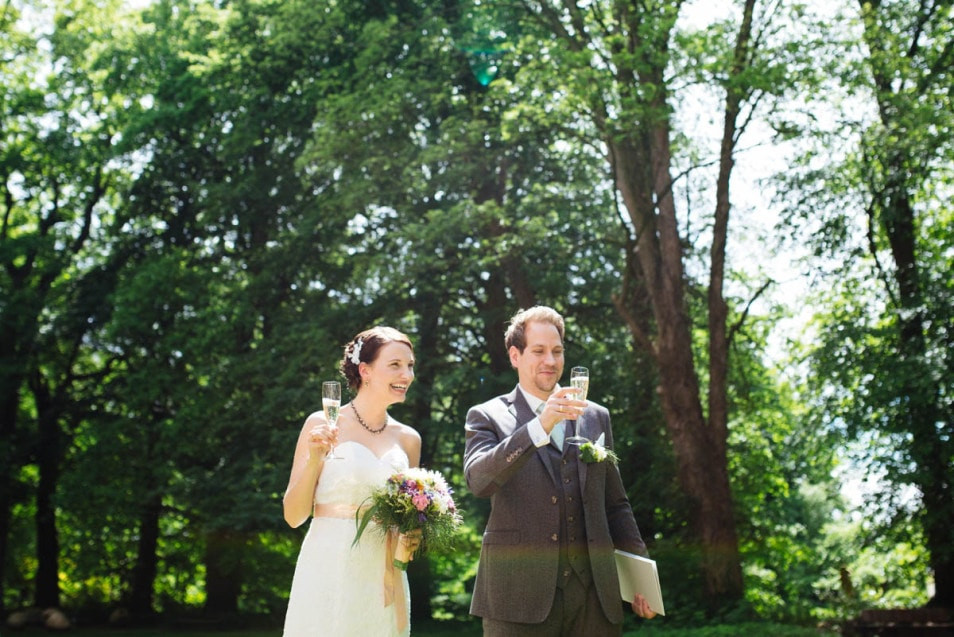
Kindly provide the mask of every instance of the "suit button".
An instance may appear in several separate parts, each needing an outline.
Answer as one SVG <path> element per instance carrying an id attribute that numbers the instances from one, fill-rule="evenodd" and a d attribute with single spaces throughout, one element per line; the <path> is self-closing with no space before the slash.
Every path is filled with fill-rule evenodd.
<path id="1" fill-rule="evenodd" d="M 574 518 L 573 516 L 569 516 L 567 521 L 571 523 L 574 522 Z"/>
<path id="2" fill-rule="evenodd" d="M 564 481 L 565 484 L 569 484 L 570 483 L 570 479 L 569 478 L 565 478 Z"/>
<path id="3" fill-rule="evenodd" d="M 564 570 L 563 575 L 564 578 L 569 577 L 570 573 L 570 571 L 571 570 L 568 569 Z"/>
<path id="4" fill-rule="evenodd" d="M 557 496 L 552 496 L 551 498 L 551 502 L 554 504 L 558 504 L 558 500 Z"/>
<path id="5" fill-rule="evenodd" d="M 558 541 L 558 535 L 555 533 L 551 535 L 551 540 L 555 542 Z"/>

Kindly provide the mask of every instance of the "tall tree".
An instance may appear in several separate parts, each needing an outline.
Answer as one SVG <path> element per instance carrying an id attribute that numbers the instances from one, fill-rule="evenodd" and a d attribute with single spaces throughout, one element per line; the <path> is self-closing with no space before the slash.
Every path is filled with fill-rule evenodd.
<path id="1" fill-rule="evenodd" d="M 28 388 L 35 412 L 6 411 L 3 418 L 4 471 L 1 536 L 6 537 L 11 482 L 25 462 L 35 463 L 39 473 L 36 491 L 36 604 L 45 607 L 59 604 L 59 545 L 57 535 L 55 495 L 71 431 L 84 410 L 81 385 L 100 372 L 86 353 L 86 341 L 108 316 L 107 298 L 121 259 L 110 256 L 115 195 L 123 182 L 123 169 L 109 162 L 115 157 L 115 136 L 123 114 L 122 99 L 104 79 L 99 43 L 106 38 L 101 25 L 116 26 L 115 9 L 103 9 L 96 15 L 109 17 L 95 25 L 84 2 L 55 4 L 47 13 L 31 13 L 31 19 L 40 22 L 41 54 L 26 57 L 23 66 L 11 64 L 13 80 L 24 71 L 35 71 L 30 83 L 12 82 L 3 118 L 7 136 L 4 142 L 3 293 L 4 348 L 4 404 Z M 29 416 L 36 428 L 32 433 L 22 416 Z M 53 16 L 50 24 L 42 21 L 45 15 Z"/>
<path id="2" fill-rule="evenodd" d="M 37 155 L 43 146 L 38 123 L 46 112 L 42 102 L 43 91 L 31 82 L 42 66 L 42 62 L 29 54 L 37 49 L 36 36 L 27 33 L 20 23 L 19 5 L 8 3 L 0 14 L 2 94 L 0 121 L 0 162 L 3 213 L 0 228 L 0 257 L 3 265 L 0 284 L 0 410 L 0 566 L 5 572 L 10 556 L 8 549 L 12 509 L 21 478 L 20 471 L 28 459 L 22 399 L 38 329 L 38 318 L 55 275 L 44 274 L 46 255 L 41 255 L 42 246 L 55 220 L 42 223 L 42 211 L 31 195 L 30 183 L 40 181 L 41 166 L 26 159 Z M 3 588 L 5 581 L 0 580 L 0 611 L 6 598 Z"/>
<path id="3" fill-rule="evenodd" d="M 527 18 L 544 35 L 525 44 L 541 65 L 553 66 L 556 72 L 528 70 L 526 85 L 539 94 L 564 88 L 569 96 L 566 115 L 591 125 L 587 132 L 594 146 L 602 145 L 619 196 L 622 228 L 631 239 L 616 305 L 635 342 L 650 355 L 658 371 L 661 406 L 673 445 L 681 487 L 690 501 L 692 536 L 700 551 L 705 594 L 712 610 L 742 599 L 743 583 L 727 458 L 729 345 L 738 325 L 729 323 L 729 301 L 724 290 L 731 204 L 730 186 L 737 145 L 760 100 L 787 89 L 774 67 L 780 67 L 778 34 L 773 31 L 773 8 L 750 0 L 737 4 L 738 21 L 724 21 L 699 50 L 713 50 L 695 62 L 710 70 L 706 81 L 723 92 L 721 148 L 713 161 L 718 167 L 707 227 L 711 227 L 708 259 L 702 260 L 709 277 L 706 283 L 691 281 L 686 268 L 691 238 L 681 226 L 676 194 L 681 185 L 674 174 L 679 152 L 673 141 L 674 68 L 680 68 L 672 51 L 682 1 L 660 2 L 525 2 Z M 689 297 L 698 283 L 708 294 L 705 322 L 709 341 L 706 353 L 694 351 L 695 318 L 690 314 Z M 686 219 L 703 214 L 692 209 L 684 211 Z M 692 46 L 679 53 L 693 59 Z M 703 360 L 707 385 L 702 386 Z"/>
<path id="4" fill-rule="evenodd" d="M 205 293 L 153 308 L 150 314 L 176 338 L 192 332 L 181 344 L 160 335 L 148 342 L 149 358 L 165 359 L 184 387 L 205 386 L 205 393 L 176 391 L 165 429 L 189 435 L 190 444 L 182 444 L 170 458 L 179 478 L 168 487 L 202 540 L 205 569 L 205 611 L 217 614 L 241 611 L 243 593 L 250 584 L 248 557 L 260 534 L 276 531 L 282 522 L 272 506 L 287 474 L 282 471 L 295 438 L 289 437 L 313 404 L 317 375 L 333 375 L 340 343 L 351 333 L 334 296 L 352 267 L 341 259 L 348 213 L 332 207 L 320 183 L 304 183 L 296 163 L 311 134 L 325 85 L 315 79 L 334 74 L 338 51 L 334 19 L 308 2 L 248 2 L 218 8 L 203 4 L 198 11 L 185 10 L 193 3 L 156 3 L 148 13 L 157 26 L 156 55 L 145 54 L 153 95 L 150 118 L 142 117 L 134 139 L 152 157 L 134 189 L 138 199 L 129 206 L 145 220 L 159 216 L 167 229 L 149 246 L 157 262 L 177 253 L 184 287 Z M 181 356 L 162 355 L 173 345 Z"/>
<path id="5" fill-rule="evenodd" d="M 832 294 L 823 297 L 828 309 L 819 313 L 819 345 L 814 351 L 814 378 L 824 411 L 863 447 L 866 456 L 858 461 L 886 479 L 879 503 L 899 530 L 920 524 L 930 555 L 937 605 L 954 606 L 954 462 L 954 413 L 949 396 L 954 379 L 950 327 L 954 311 L 951 287 L 951 209 L 948 198 L 954 143 L 950 69 L 954 61 L 952 2 L 865 1 L 842 14 L 845 33 L 861 35 L 841 39 L 832 70 L 841 83 L 834 95 L 854 105 L 852 110 L 842 108 L 829 131 L 815 131 L 826 155 L 832 147 L 846 148 L 844 154 L 810 167 L 819 154 L 810 151 L 793 181 L 799 190 L 791 218 L 813 230 L 811 244 L 828 266 L 817 270 L 833 275 Z M 899 499 L 899 485 L 915 487 L 917 501 Z"/>
<path id="6" fill-rule="evenodd" d="M 951 25 L 953 5 L 950 1 L 910 3 L 874 1 L 859 2 L 879 123 L 871 132 L 865 150 L 865 166 L 870 186 L 868 210 L 872 256 L 889 255 L 891 267 L 883 279 L 897 322 L 896 358 L 903 370 L 894 389 L 908 408 L 895 414 L 892 428 L 911 435 L 905 452 L 918 468 L 911 479 L 920 492 L 924 509 L 923 522 L 935 580 L 935 602 L 946 607 L 954 607 L 954 529 L 950 523 L 954 516 L 954 404 L 948 399 L 952 376 L 941 368 L 934 373 L 922 374 L 923 365 L 934 367 L 945 336 L 934 327 L 936 320 L 949 325 L 954 318 L 953 308 L 942 299 L 950 290 L 938 289 L 921 270 L 938 266 L 927 262 L 918 235 L 929 222 L 919 216 L 917 201 L 929 186 L 935 161 L 951 163 L 950 146 L 954 144 L 950 70 L 954 65 L 954 29 Z"/>

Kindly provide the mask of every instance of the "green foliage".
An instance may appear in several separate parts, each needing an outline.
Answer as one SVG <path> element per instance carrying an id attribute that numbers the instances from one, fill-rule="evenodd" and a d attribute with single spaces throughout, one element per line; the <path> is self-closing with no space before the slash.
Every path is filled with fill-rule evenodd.
<path id="1" fill-rule="evenodd" d="M 833 637 L 841 633 L 837 631 L 804 626 L 785 624 L 748 622 L 703 626 L 681 627 L 672 627 L 663 625 L 655 620 L 647 622 L 637 630 L 624 633 L 628 637 L 735 637 L 746 634 L 757 635 L 774 635 L 780 637 Z"/>
<path id="2" fill-rule="evenodd" d="M 414 599 L 428 597 L 434 618 L 465 621 L 488 502 L 469 495 L 460 471 L 466 408 L 512 387 L 516 379 L 501 345 L 504 322 L 518 307 L 547 302 L 567 314 L 567 362 L 587 364 L 594 378 L 590 397 L 611 409 L 619 465 L 639 523 L 660 566 L 664 592 L 682 617 L 641 624 L 638 634 L 677 634 L 700 617 L 698 559 L 662 418 L 652 357 L 635 347 L 613 308 L 630 239 L 592 122 L 577 115 L 605 108 L 638 130 L 667 113 L 648 106 L 666 87 L 649 78 L 616 95 L 602 92 L 594 54 L 619 73 L 644 73 L 642 53 L 667 57 L 679 81 L 722 91 L 732 50 L 729 22 L 660 42 L 676 18 L 675 3 L 660 3 L 636 25 L 637 41 L 614 39 L 576 50 L 555 45 L 545 25 L 500 4 L 448 8 L 428 3 L 200 2 L 161 0 L 130 14 L 95 3 L 57 3 L 51 32 L 39 36 L 18 27 L 14 4 L 0 15 L 3 132 L 0 163 L 8 198 L 0 247 L 0 308 L 4 329 L 4 398 L 16 403 L 17 433 L 1 439 L 10 518 L 4 596 L 7 607 L 28 605 L 37 563 L 34 533 L 38 399 L 25 387 L 28 376 L 60 390 L 62 447 L 54 496 L 63 603 L 101 609 L 127 603 L 136 595 L 138 559 L 154 560 L 155 577 L 146 583 L 152 609 L 172 616 L 209 606 L 210 579 L 225 570 L 235 575 L 240 613 L 279 617 L 283 611 L 301 533 L 283 527 L 280 502 L 299 425 L 318 404 L 317 384 L 336 374 L 342 344 L 360 329 L 382 322 L 411 333 L 420 366 L 410 398 L 394 414 L 422 432 L 423 466 L 444 472 L 465 515 L 460 551 L 426 556 L 432 583 Z M 732 345 L 729 459 L 747 584 L 745 612 L 782 621 L 841 618 L 863 606 L 922 603 L 926 560 L 918 513 L 909 501 L 893 500 L 878 524 L 848 523 L 831 474 L 841 434 L 859 435 L 869 446 L 858 460 L 873 459 L 892 481 L 918 477 L 905 446 L 903 390 L 931 370 L 943 397 L 950 394 L 951 216 L 942 181 L 919 190 L 922 278 L 929 355 L 902 362 L 892 356 L 901 313 L 888 292 L 873 294 L 870 269 L 846 270 L 821 322 L 811 399 L 766 368 L 763 356 L 775 316 L 748 316 Z M 944 97 L 934 92 L 897 130 L 868 129 L 842 171 L 829 170 L 815 203 L 865 201 L 863 183 L 884 184 L 884 158 L 862 165 L 880 147 L 910 144 L 908 170 L 920 169 L 947 125 L 918 128 Z M 811 75 L 804 47 L 790 47 L 774 25 L 750 73 L 732 81 L 762 96 L 783 94 Z M 852 219 L 833 214 L 812 220 L 822 231 L 817 254 L 864 253 Z M 706 365 L 705 310 L 694 267 L 687 274 L 700 374 Z M 688 175 L 708 159 L 692 130 L 673 131 Z M 759 634 L 766 625 L 693 626 L 692 635 Z M 735 279 L 730 303 L 735 321 L 759 283 Z M 159 512 L 156 548 L 141 545 L 153 512 Z M 689 262 L 702 264 L 707 245 L 686 245 Z M 772 624 L 770 632 L 795 636 L 809 631 Z M 840 568 L 850 573 L 855 597 L 843 591 Z"/>
<path id="3" fill-rule="evenodd" d="M 455 543 L 456 551 L 434 553 L 425 555 L 437 583 L 431 598 L 432 616 L 435 620 L 448 621 L 465 621 L 474 619 L 469 613 L 473 584 L 476 577 L 477 563 L 475 556 L 479 555 L 483 528 L 467 523 L 465 518 L 465 523 L 460 527 Z M 472 521 L 475 516 L 469 516 Z"/>
<path id="4" fill-rule="evenodd" d="M 928 555 L 916 528 L 905 531 L 878 528 L 867 521 L 841 517 L 830 522 L 825 530 L 826 541 L 820 546 L 820 554 L 827 556 L 833 567 L 825 576 L 817 579 L 812 585 L 822 603 L 812 615 L 822 620 L 845 620 L 854 617 L 859 610 L 866 608 L 909 608 L 923 606 L 927 601 Z"/>
<path id="5" fill-rule="evenodd" d="M 930 555 L 930 569 L 939 574 L 952 572 L 951 495 L 954 421 L 948 399 L 953 381 L 949 327 L 954 311 L 946 269 L 950 267 L 950 207 L 941 193 L 950 185 L 951 111 L 949 79 L 939 68 L 950 64 L 949 7 L 909 5 L 903 2 L 865 3 L 856 17 L 862 38 L 848 44 L 849 53 L 830 58 L 840 92 L 830 98 L 854 105 L 847 121 L 826 129 L 821 120 L 811 127 L 817 130 L 798 170 L 792 173 L 791 214 L 797 233 L 822 258 L 814 304 L 819 309 L 813 325 L 808 394 L 813 419 L 830 432 L 849 441 L 844 453 L 856 470 L 876 478 L 877 485 L 865 504 L 876 524 L 862 532 L 868 542 L 883 533 L 904 539 L 922 536 Z M 924 597 L 924 584 L 915 577 L 885 578 L 901 588 L 881 591 L 878 599 L 914 603 Z M 954 595 L 949 577 L 937 578 L 937 603 L 948 604 Z M 832 155 L 829 149 L 837 145 L 846 150 Z"/>

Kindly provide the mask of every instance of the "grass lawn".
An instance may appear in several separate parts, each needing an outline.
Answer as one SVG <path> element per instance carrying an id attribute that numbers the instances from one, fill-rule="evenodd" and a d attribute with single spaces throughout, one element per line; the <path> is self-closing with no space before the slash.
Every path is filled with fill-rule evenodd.
<path id="1" fill-rule="evenodd" d="M 748 637 L 838 637 L 839 632 L 806 627 L 765 623 L 750 623 L 731 625 L 696 627 L 676 627 L 648 622 L 635 629 L 627 631 L 623 637 L 737 637 L 741 635 Z M 177 627 L 127 628 L 102 627 L 98 628 L 75 628 L 65 633 L 71 637 L 281 637 L 281 628 L 231 630 L 217 629 L 213 630 Z M 465 623 L 439 622 L 412 625 L 412 637 L 482 637 L 479 621 Z M 29 628 L 18 630 L 4 629 L 0 634 L 4 637 L 48 637 L 57 633 L 41 628 Z"/>
<path id="2" fill-rule="evenodd" d="M 649 622 L 639 628 L 625 633 L 623 637 L 780 637 L 840 637 L 841 631 L 800 626 L 770 623 L 749 622 L 739 624 L 696 627 L 677 627 L 660 625 Z"/>
<path id="3" fill-rule="evenodd" d="M 65 637 L 281 637 L 282 632 L 280 628 L 218 629 L 182 627 L 178 626 L 133 628 L 101 627 L 76 627 L 62 633 Z M 478 622 L 465 623 L 447 622 L 434 622 L 428 625 L 412 625 L 412 635 L 426 637 L 481 637 L 482 633 Z M 50 637 L 59 633 L 39 627 L 29 627 L 16 630 L 0 626 L 0 637 Z"/>

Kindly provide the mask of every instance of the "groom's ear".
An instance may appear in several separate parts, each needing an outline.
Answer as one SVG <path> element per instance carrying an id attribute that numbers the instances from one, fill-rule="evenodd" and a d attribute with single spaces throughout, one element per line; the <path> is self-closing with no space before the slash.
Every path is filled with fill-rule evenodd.
<path id="1" fill-rule="evenodd" d="M 519 358 L 521 354 L 520 350 L 515 346 L 512 345 L 508 350 L 508 353 L 511 364 L 515 370 L 518 366 L 519 362 Z"/>

